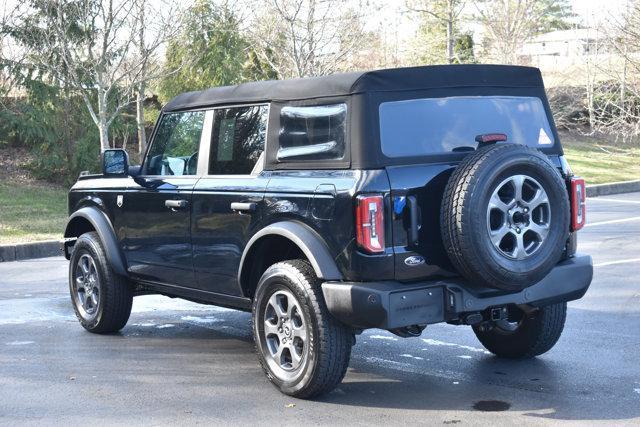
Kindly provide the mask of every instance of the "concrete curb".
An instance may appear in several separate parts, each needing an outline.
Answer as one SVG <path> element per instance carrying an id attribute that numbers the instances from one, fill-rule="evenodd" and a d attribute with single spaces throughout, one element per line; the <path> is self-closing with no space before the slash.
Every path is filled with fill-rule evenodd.
<path id="1" fill-rule="evenodd" d="M 29 259 L 49 257 L 58 256 L 62 255 L 61 249 L 62 245 L 62 241 L 57 241 L 46 241 L 20 244 L 10 245 L 0 245 L 0 262 L 17 261 Z"/>
<path id="2" fill-rule="evenodd" d="M 627 181 L 592 185 L 588 185 L 586 189 L 586 197 L 593 197 L 617 194 L 625 193 L 636 192 L 640 191 L 640 180 L 635 180 L 633 181 Z"/>

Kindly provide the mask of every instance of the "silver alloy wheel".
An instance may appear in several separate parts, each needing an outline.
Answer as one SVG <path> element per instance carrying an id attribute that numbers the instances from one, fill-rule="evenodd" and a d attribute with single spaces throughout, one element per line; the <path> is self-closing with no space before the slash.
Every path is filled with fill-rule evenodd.
<path id="1" fill-rule="evenodd" d="M 100 283 L 96 264 L 92 256 L 88 254 L 84 254 L 79 257 L 76 266 L 73 281 L 74 301 L 79 312 L 84 319 L 90 320 L 96 316 L 98 310 L 100 298 Z"/>
<path id="2" fill-rule="evenodd" d="M 264 329 L 265 357 L 272 371 L 281 379 L 285 380 L 291 378 L 296 370 L 304 363 L 308 344 L 308 335 L 307 326 L 299 301 L 287 290 L 278 290 L 270 296 L 265 308 L 263 319 Z"/>
<path id="3" fill-rule="evenodd" d="M 487 229 L 494 248 L 501 254 L 511 259 L 522 260 L 527 258 L 537 251 L 542 245 L 548 234 L 550 229 L 551 214 L 550 203 L 546 192 L 540 183 L 528 175 L 514 175 L 502 181 L 494 190 L 487 207 Z"/>

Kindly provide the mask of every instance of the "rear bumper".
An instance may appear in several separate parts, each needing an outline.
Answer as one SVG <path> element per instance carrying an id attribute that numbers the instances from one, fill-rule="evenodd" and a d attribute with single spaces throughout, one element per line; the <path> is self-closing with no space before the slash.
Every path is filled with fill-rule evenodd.
<path id="1" fill-rule="evenodd" d="M 590 285 L 593 273 L 591 256 L 578 254 L 574 257 L 561 262 L 541 281 L 519 292 L 511 293 L 488 289 L 475 289 L 460 278 L 407 284 L 392 281 L 376 282 L 326 282 L 321 285 L 327 306 L 332 315 L 345 324 L 359 328 L 373 328 L 390 329 L 419 324 L 428 324 L 460 321 L 466 314 L 481 312 L 489 308 L 504 306 L 510 304 L 525 304 L 533 306 L 540 306 L 579 299 L 585 294 Z"/>

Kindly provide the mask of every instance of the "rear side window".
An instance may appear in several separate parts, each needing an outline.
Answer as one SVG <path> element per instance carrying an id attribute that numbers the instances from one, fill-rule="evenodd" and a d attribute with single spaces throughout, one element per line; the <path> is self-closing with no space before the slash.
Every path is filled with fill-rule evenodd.
<path id="1" fill-rule="evenodd" d="M 145 160 L 147 175 L 172 175 L 179 176 L 196 174 L 199 147 L 203 126 L 205 111 L 192 111 L 190 112 L 170 113 L 163 115 L 152 144 Z"/>
<path id="2" fill-rule="evenodd" d="M 331 105 L 313 106 L 285 106 L 281 108 L 280 117 L 279 146 L 277 153 L 277 161 L 318 160 L 341 160 L 344 156 L 345 150 L 347 107 L 345 103 Z"/>
<path id="3" fill-rule="evenodd" d="M 383 153 L 389 157 L 400 157 L 430 155 L 472 150 L 476 148 L 475 136 L 490 133 L 504 133 L 511 142 L 542 148 L 553 146 L 554 140 L 543 104 L 539 98 L 531 97 L 482 96 L 484 97 L 460 97 L 417 99 L 382 103 L 379 108 L 380 124 L 380 135 Z"/>
<path id="4" fill-rule="evenodd" d="M 257 162 L 263 161 L 262 153 L 264 152 L 268 114 L 268 106 L 258 106 L 238 107 L 215 110 L 215 114 L 209 165 L 209 175 L 224 175 L 251 174 Z"/>

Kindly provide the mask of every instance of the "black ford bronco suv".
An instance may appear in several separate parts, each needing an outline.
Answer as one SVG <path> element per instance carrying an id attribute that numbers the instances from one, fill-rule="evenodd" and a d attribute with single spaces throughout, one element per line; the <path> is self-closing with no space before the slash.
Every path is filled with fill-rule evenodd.
<path id="1" fill-rule="evenodd" d="M 576 233 L 585 223 L 585 181 L 574 177 L 565 159 L 538 69 L 488 64 L 405 68 L 292 80 L 259 82 L 181 94 L 164 106 L 141 166 L 130 166 L 124 150 L 106 150 L 101 175 L 81 176 L 69 193 L 69 219 L 65 233 L 65 253 L 70 262 L 69 279 L 72 302 L 81 325 L 92 333 L 112 333 L 126 325 L 134 296 L 154 293 L 252 312 L 255 346 L 265 374 L 283 393 L 304 398 L 332 390 L 344 377 L 356 335 L 366 328 L 382 328 L 403 337 L 419 336 L 427 325 L 441 322 L 471 326 L 481 343 L 497 356 L 513 358 L 532 357 L 548 351 L 557 342 L 564 325 L 568 301 L 583 297 L 592 280 L 592 258 L 576 253 Z"/>

